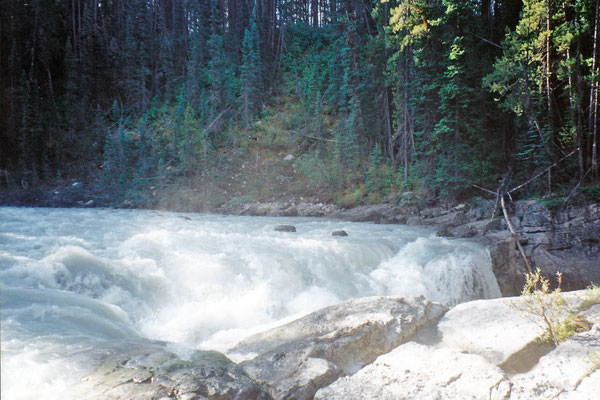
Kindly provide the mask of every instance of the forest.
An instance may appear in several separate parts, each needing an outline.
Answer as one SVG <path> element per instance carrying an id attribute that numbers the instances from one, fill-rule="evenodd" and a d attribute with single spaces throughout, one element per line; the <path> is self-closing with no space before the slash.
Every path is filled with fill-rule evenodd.
<path id="1" fill-rule="evenodd" d="M 543 197 L 558 202 L 579 198 L 600 199 L 598 158 L 599 0 L 43 0 L 0 0 L 0 188 L 22 190 L 75 182 L 95 185 L 142 206 L 153 206 L 161 194 L 188 188 L 204 203 L 263 201 L 282 196 L 309 196 L 347 206 L 387 201 L 398 202 L 406 192 L 452 201 L 482 196 L 479 186 L 494 191 L 502 185 L 516 186 L 537 175 L 521 195 Z"/>

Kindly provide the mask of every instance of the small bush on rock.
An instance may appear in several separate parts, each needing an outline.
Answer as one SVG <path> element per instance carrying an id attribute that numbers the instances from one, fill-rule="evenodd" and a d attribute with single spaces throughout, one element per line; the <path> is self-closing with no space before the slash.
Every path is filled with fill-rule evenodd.
<path id="1" fill-rule="evenodd" d="M 522 293 L 523 302 L 513 302 L 512 307 L 531 317 L 533 321 L 545 330 L 545 336 L 556 345 L 566 339 L 562 327 L 562 315 L 568 311 L 568 307 L 561 295 L 561 291 L 560 287 L 562 279 L 561 274 L 557 272 L 557 278 L 558 284 L 556 289 L 551 290 L 549 280 L 543 277 L 539 268 L 533 273 L 526 275 L 526 281 Z"/>
<path id="2" fill-rule="evenodd" d="M 571 309 L 562 296 L 561 291 L 562 274 L 557 271 L 557 286 L 554 290 L 550 290 L 550 281 L 542 275 L 539 267 L 534 273 L 526 275 L 526 282 L 523 289 L 520 302 L 513 302 L 510 306 L 531 317 L 534 322 L 544 329 L 544 339 L 556 345 L 564 341 L 576 333 L 589 330 L 592 326 L 584 317 Z M 600 304 L 600 288 L 592 285 L 584 294 L 585 298 L 577 308 L 578 312 L 583 311 L 595 304 Z"/>

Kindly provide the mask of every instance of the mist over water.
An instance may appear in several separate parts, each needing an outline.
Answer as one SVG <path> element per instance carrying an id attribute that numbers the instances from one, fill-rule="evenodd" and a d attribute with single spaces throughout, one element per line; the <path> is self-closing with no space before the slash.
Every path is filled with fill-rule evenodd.
<path id="1" fill-rule="evenodd" d="M 168 346 L 183 357 L 193 349 L 213 349 L 224 352 L 246 336 L 288 321 L 320 308 L 352 298 L 375 295 L 419 295 L 450 305 L 478 298 L 499 297 L 500 293 L 491 271 L 489 255 L 482 246 L 465 241 L 440 238 L 427 229 L 394 225 L 380 225 L 308 218 L 237 217 L 130 210 L 0 208 L 0 292 L 2 347 L 2 399 L 60 398 L 60 392 L 92 370 L 109 348 L 125 347 L 133 341 L 149 339 L 169 342 Z M 280 224 L 295 224 L 298 233 L 275 232 L 274 227 Z M 342 229 L 347 230 L 349 237 L 332 237 L 330 232 Z"/>

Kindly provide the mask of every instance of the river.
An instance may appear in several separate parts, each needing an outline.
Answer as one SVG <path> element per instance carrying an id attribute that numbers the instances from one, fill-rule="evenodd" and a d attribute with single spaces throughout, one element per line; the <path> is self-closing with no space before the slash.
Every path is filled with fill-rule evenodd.
<path id="1" fill-rule="evenodd" d="M 474 299 L 499 297 L 500 293 L 492 272 L 489 254 L 480 244 L 437 237 L 430 229 L 397 225 L 381 225 L 312 218 L 241 217 L 134 210 L 18 208 L 0 207 L 0 285 L 2 370 L 1 393 L 3 399 L 59 399 L 63 390 L 79 380 L 99 362 L 107 347 L 142 339 L 161 340 L 182 358 L 193 349 L 212 349 L 224 352 L 249 335 L 278 325 L 320 308 L 352 298 L 375 295 L 423 295 L 429 299 L 450 305 Z M 273 227 L 280 224 L 296 225 L 297 233 L 276 232 Z M 331 232 L 345 229 L 348 237 L 332 237 Z"/>

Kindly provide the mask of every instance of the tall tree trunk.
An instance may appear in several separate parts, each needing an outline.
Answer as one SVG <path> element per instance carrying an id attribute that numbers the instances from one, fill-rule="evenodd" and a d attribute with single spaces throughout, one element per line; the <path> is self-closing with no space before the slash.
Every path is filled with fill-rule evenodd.
<path id="1" fill-rule="evenodd" d="M 551 5 L 550 0 L 546 0 L 546 4 L 547 8 L 546 13 L 546 58 L 545 75 L 547 98 L 547 109 L 550 114 L 552 113 L 552 99 L 551 76 L 551 12 Z"/>
<path id="2" fill-rule="evenodd" d="M 595 5 L 595 16 L 593 42 L 592 67 L 592 82 L 590 88 L 590 106 L 588 127 L 591 134 L 592 145 L 591 154 L 592 174 L 594 179 L 598 179 L 597 152 L 597 127 L 598 89 L 598 76 L 599 72 L 597 59 L 598 55 L 599 17 L 599 0 L 596 0 Z"/>

